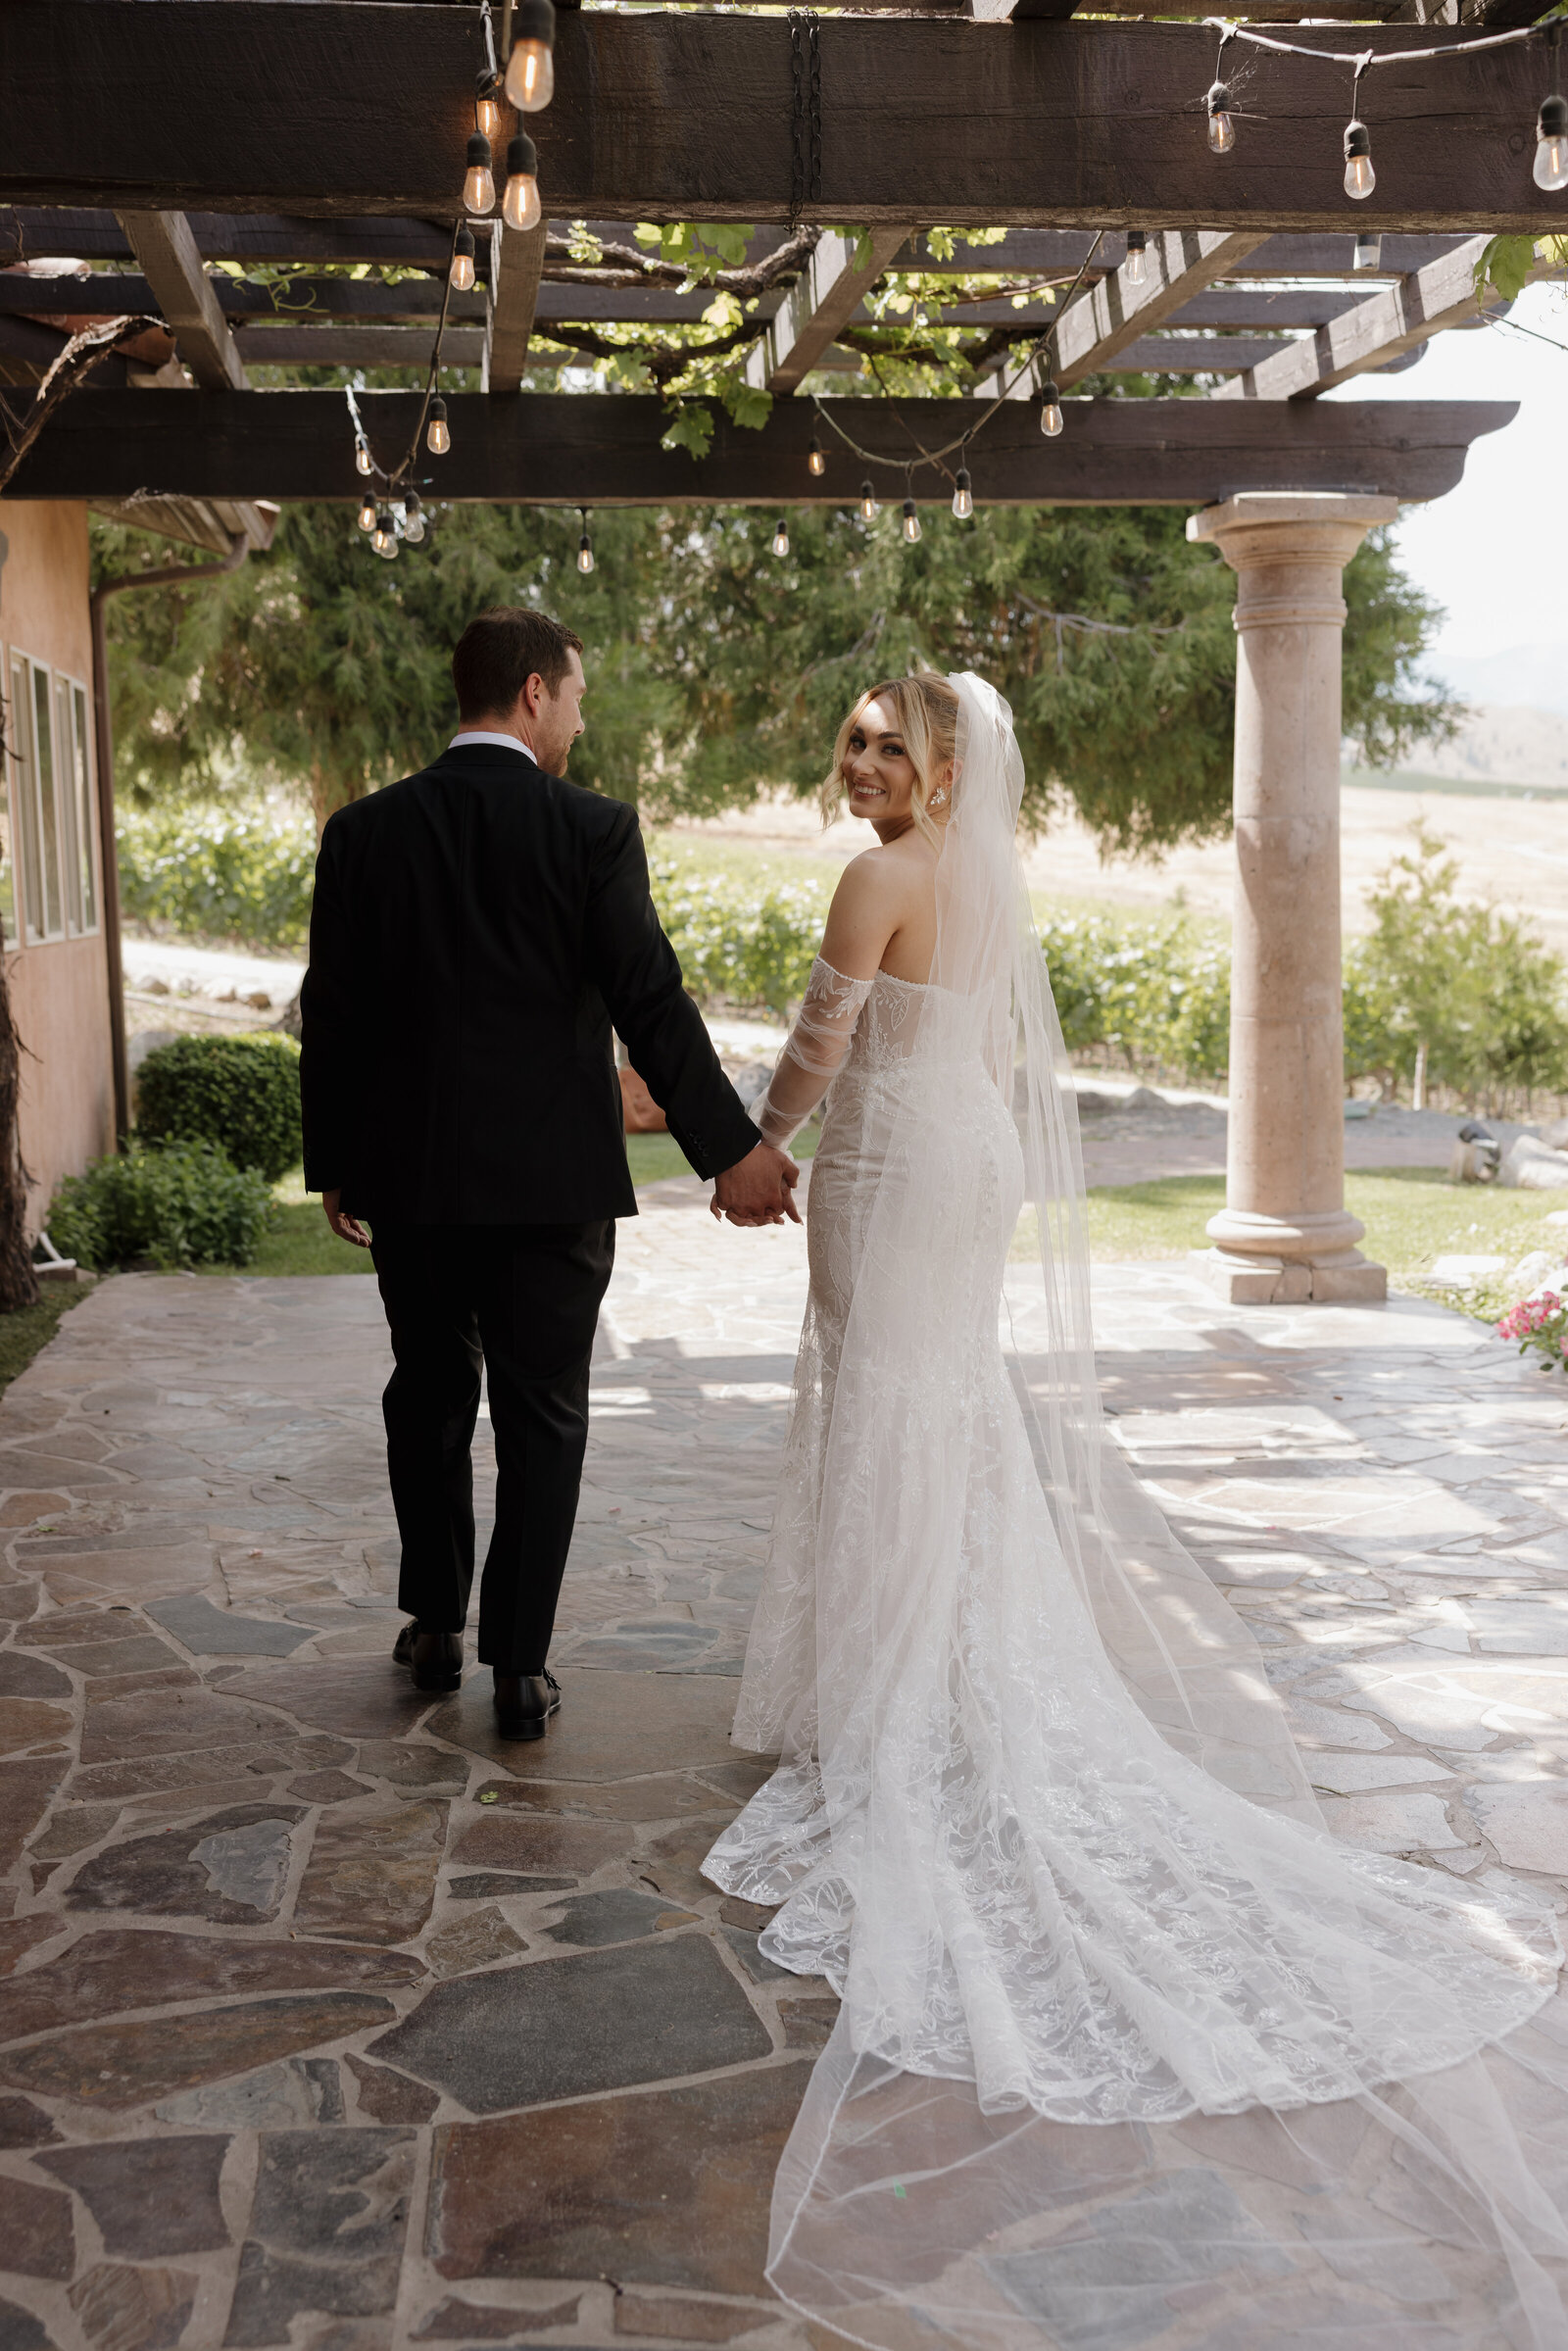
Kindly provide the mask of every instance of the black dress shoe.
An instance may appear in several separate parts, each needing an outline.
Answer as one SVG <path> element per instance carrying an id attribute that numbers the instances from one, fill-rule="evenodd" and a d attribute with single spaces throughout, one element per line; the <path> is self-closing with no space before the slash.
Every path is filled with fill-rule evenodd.
<path id="1" fill-rule="evenodd" d="M 538 1675 L 509 1675 L 495 1672 L 495 1700 L 500 1736 L 512 1739 L 535 1739 L 544 1736 L 550 1719 L 561 1706 L 561 1691 L 555 1679 L 547 1670 Z"/>
<path id="2" fill-rule="evenodd" d="M 424 1630 L 415 1621 L 404 1626 L 394 1645 L 394 1662 L 410 1667 L 416 1688 L 424 1692 L 456 1691 L 461 1686 L 463 1667 L 462 1636 L 449 1632 Z"/>

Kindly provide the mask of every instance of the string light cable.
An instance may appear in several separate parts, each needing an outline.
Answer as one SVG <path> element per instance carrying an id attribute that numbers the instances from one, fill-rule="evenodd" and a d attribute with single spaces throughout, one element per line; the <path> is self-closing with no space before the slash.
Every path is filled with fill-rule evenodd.
<path id="1" fill-rule="evenodd" d="M 1356 200 L 1370 194 L 1376 181 L 1371 163 L 1369 131 L 1354 110 L 1361 77 L 1386 66 L 1440 61 L 1544 37 L 1551 54 L 1552 78 L 1555 85 L 1561 19 L 1475 36 L 1441 47 L 1352 52 L 1324 49 L 1261 31 L 1240 21 L 1208 16 L 1202 22 L 1220 34 L 1219 59 L 1232 39 L 1278 53 L 1351 66 L 1354 71 L 1351 117 L 1345 129 L 1346 191 Z M 1568 185 L 1568 106 L 1555 86 L 1541 103 L 1537 126 L 1538 150 L 1534 174 L 1538 185 L 1552 192 Z M 1217 73 L 1205 100 L 1210 147 L 1217 153 L 1228 153 L 1235 143 L 1229 89 Z"/>
<path id="2" fill-rule="evenodd" d="M 442 305 L 430 356 L 419 414 L 410 445 L 398 465 L 389 472 L 375 458 L 353 386 L 343 387 L 354 434 L 356 470 L 368 477 L 373 473 L 385 487 L 379 508 L 368 488 L 360 510 L 360 527 L 368 532 L 375 553 L 396 556 L 398 534 L 416 545 L 423 539 L 426 526 L 422 507 L 411 480 L 422 440 L 433 455 L 445 454 L 451 443 L 445 403 L 437 393 L 444 339 L 448 324 L 456 261 L 464 222 L 454 226 L 448 268 L 444 273 Z M 391 503 L 402 495 L 405 508 L 401 520 L 393 512 Z M 384 543 L 389 529 L 393 532 L 390 547 Z"/>

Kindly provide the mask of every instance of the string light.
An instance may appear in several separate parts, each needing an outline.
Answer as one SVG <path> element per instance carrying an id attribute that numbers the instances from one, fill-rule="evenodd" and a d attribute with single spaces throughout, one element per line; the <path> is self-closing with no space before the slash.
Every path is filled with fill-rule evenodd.
<path id="1" fill-rule="evenodd" d="M 526 132 L 520 131 L 510 140 L 508 151 L 508 176 L 503 205 L 503 219 L 514 231 L 525 231 L 535 226 L 543 216 L 537 181 L 537 156 L 534 142 Z"/>
<path id="2" fill-rule="evenodd" d="M 472 234 L 466 225 L 461 225 L 457 233 L 454 253 L 449 269 L 449 281 L 455 291 L 464 292 L 470 290 L 475 283 L 475 246 Z"/>
<path id="3" fill-rule="evenodd" d="M 377 518 L 377 510 L 373 494 L 367 492 L 361 504 L 358 515 L 358 526 L 362 532 L 368 533 L 375 529 Z"/>
<path id="4" fill-rule="evenodd" d="M 825 473 L 825 457 L 818 439 L 813 435 L 810 443 L 808 462 L 808 469 L 812 476 L 819 477 Z"/>
<path id="5" fill-rule="evenodd" d="M 902 534 L 905 540 L 911 545 L 920 542 L 922 531 L 913 496 L 907 496 L 903 505 Z"/>
<path id="6" fill-rule="evenodd" d="M 421 502 L 416 491 L 410 490 L 406 495 L 404 513 L 404 537 L 409 544 L 420 544 L 425 536 L 426 524 Z"/>
<path id="7" fill-rule="evenodd" d="M 1355 239 L 1352 266 L 1355 270 L 1376 269 L 1380 267 L 1382 238 L 1379 232 L 1357 232 Z"/>
<path id="8" fill-rule="evenodd" d="M 373 533 L 370 542 L 373 552 L 383 557 L 396 556 L 397 542 L 395 517 L 389 508 L 381 508 L 375 513 Z"/>
<path id="9" fill-rule="evenodd" d="M 1041 391 L 1040 430 L 1048 437 L 1056 437 L 1062 432 L 1064 420 L 1058 388 L 1054 378 L 1048 377 Z"/>
<path id="10" fill-rule="evenodd" d="M 1236 144 L 1236 131 L 1230 109 L 1231 99 L 1229 87 L 1225 82 L 1216 80 L 1210 87 L 1206 98 L 1208 146 L 1215 155 L 1230 153 Z"/>
<path id="11" fill-rule="evenodd" d="M 1138 229 L 1128 231 L 1126 257 L 1122 272 L 1129 286 L 1140 286 L 1145 283 L 1147 274 L 1146 250 L 1147 241 L 1146 232 Z"/>
<path id="12" fill-rule="evenodd" d="M 862 520 L 868 523 L 873 522 L 880 514 L 881 509 L 875 495 L 873 482 L 868 478 L 861 483 L 859 502 L 859 511 Z"/>
<path id="13" fill-rule="evenodd" d="M 1370 155 L 1370 134 L 1364 122 L 1353 118 L 1347 125 L 1344 135 L 1344 151 L 1346 159 L 1344 185 L 1346 194 L 1353 200 L 1365 200 L 1375 189 L 1376 177 Z"/>
<path id="14" fill-rule="evenodd" d="M 1537 123 L 1537 149 L 1533 167 L 1534 183 L 1546 192 L 1558 192 L 1568 183 L 1568 105 L 1558 89 L 1558 49 L 1561 20 L 1553 20 L 1544 29 L 1550 53 L 1552 91 L 1542 101 Z"/>
<path id="15" fill-rule="evenodd" d="M 446 404 L 439 396 L 430 401 L 426 438 L 426 445 L 432 455 L 444 455 L 450 450 L 451 440 Z"/>
<path id="16" fill-rule="evenodd" d="M 580 574 L 587 575 L 595 570 L 595 559 L 588 524 L 587 509 L 581 509 L 582 528 L 577 557 L 577 567 Z"/>
<path id="17" fill-rule="evenodd" d="M 500 92 L 501 88 L 500 77 L 492 69 L 487 68 L 480 71 L 476 78 L 475 105 L 475 122 L 477 130 L 492 142 L 497 138 L 501 124 Z"/>
<path id="18" fill-rule="evenodd" d="M 491 142 L 482 131 L 476 130 L 468 138 L 466 152 L 466 169 L 463 192 L 463 206 L 469 215 L 483 216 L 494 208 L 495 198 Z"/>
<path id="19" fill-rule="evenodd" d="M 790 543 L 785 519 L 781 514 L 770 543 L 770 551 L 773 556 L 781 559 L 787 557 L 790 551 Z"/>
<path id="20" fill-rule="evenodd" d="M 368 476 L 373 468 L 373 461 L 368 446 L 362 441 L 357 443 L 355 460 L 357 470 L 363 476 Z"/>
<path id="21" fill-rule="evenodd" d="M 970 476 L 966 467 L 960 466 L 956 472 L 955 492 L 952 503 L 952 511 L 956 519 L 964 520 L 971 518 L 974 511 Z"/>
<path id="22" fill-rule="evenodd" d="M 549 106 L 554 93 L 553 51 L 556 27 L 556 11 L 552 0 L 519 0 L 512 18 L 514 39 L 505 78 L 506 97 L 520 113 L 537 112 Z"/>

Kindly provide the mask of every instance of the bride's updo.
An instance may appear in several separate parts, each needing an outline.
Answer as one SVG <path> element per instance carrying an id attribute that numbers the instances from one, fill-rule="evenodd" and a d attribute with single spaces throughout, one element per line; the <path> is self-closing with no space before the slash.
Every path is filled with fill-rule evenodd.
<path id="1" fill-rule="evenodd" d="M 833 821 L 846 787 L 842 770 L 851 735 L 870 702 L 880 702 L 892 711 L 915 773 L 911 801 L 916 825 L 936 845 L 941 837 L 927 810 L 927 798 L 956 760 L 958 695 L 942 674 L 925 668 L 873 686 L 861 694 L 842 722 L 835 743 L 831 767 L 819 790 L 825 824 Z"/>

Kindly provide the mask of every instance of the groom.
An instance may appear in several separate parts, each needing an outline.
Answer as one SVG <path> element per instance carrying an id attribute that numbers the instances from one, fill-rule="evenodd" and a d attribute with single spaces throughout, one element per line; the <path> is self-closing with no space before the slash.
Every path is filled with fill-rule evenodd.
<path id="1" fill-rule="evenodd" d="M 481 1583 L 477 1657 L 492 1667 L 502 1736 L 537 1739 L 561 1704 L 546 1659 L 574 1519 L 587 1434 L 589 1362 L 599 1307 L 612 1273 L 615 1218 L 636 1213 L 611 1033 L 616 1030 L 694 1168 L 715 1178 L 715 1206 L 740 1225 L 794 1221 L 795 1163 L 761 1141 L 723 1072 L 654 907 L 635 809 L 561 779 L 583 722 L 582 640 L 532 610 L 496 608 L 469 622 L 452 657 L 460 729 L 432 766 L 335 812 L 321 836 L 302 1006 L 305 1176 L 340 1238 L 372 1250 L 396 1364 L 383 1397 L 390 1481 L 402 1544 L 400 1603 L 411 1615 L 394 1652 L 422 1690 L 458 1689 L 474 1555 L 470 1446 L 486 1369 L 498 1466 L 495 1525 Z"/>

